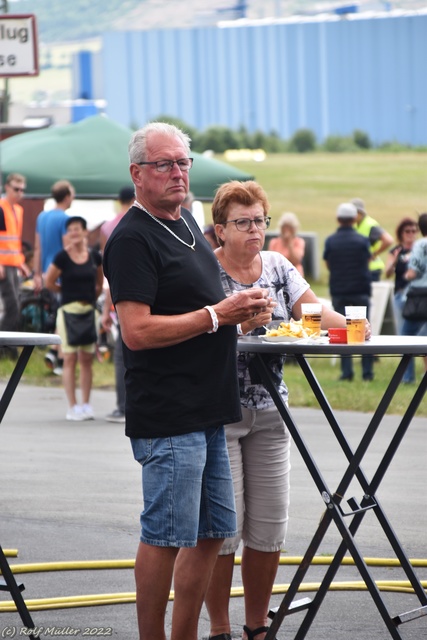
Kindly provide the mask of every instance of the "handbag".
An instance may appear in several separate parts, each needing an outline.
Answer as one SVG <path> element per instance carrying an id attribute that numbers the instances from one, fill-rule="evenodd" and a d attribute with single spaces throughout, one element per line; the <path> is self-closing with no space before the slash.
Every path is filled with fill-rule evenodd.
<path id="1" fill-rule="evenodd" d="M 427 287 L 411 287 L 407 292 L 405 302 L 402 311 L 403 318 L 415 321 L 427 321 Z"/>
<path id="2" fill-rule="evenodd" d="M 95 321 L 95 309 L 92 309 L 84 313 L 80 314 L 63 311 L 63 314 L 67 337 L 67 343 L 71 346 L 83 346 L 95 343 L 97 340 L 97 335 Z"/>

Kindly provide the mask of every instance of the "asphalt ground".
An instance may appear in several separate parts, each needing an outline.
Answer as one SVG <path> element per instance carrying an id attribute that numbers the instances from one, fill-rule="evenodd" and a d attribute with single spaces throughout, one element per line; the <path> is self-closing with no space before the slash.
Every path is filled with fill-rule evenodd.
<path id="1" fill-rule="evenodd" d="M 9 559 L 10 565 L 59 562 L 133 560 L 139 540 L 139 513 L 141 509 L 140 469 L 134 460 L 122 425 L 106 423 L 104 416 L 114 408 L 114 392 L 94 390 L 92 400 L 97 418 L 92 422 L 72 423 L 65 421 L 65 397 L 61 389 L 39 388 L 20 384 L 0 428 L 0 543 L 3 549 L 19 549 L 18 557 Z M 416 571 L 422 580 L 427 580 L 427 419 L 415 418 L 390 466 L 377 495 L 409 557 L 425 559 L 424 566 Z M 112 637 L 124 640 L 136 640 L 138 636 L 134 602 L 115 604 L 46 609 L 30 612 L 40 637 Z M 329 590 L 306 638 L 310 640 L 385 640 L 391 637 L 369 594 L 365 590 Z M 24 597 L 27 601 L 62 597 L 70 598 L 95 594 L 125 594 L 131 598 L 135 591 L 132 568 L 85 569 L 26 573 L 15 577 L 25 585 Z M 290 523 L 283 557 L 303 555 L 326 507 L 294 444 L 292 458 Z M 331 490 L 335 488 L 347 466 L 334 437 L 318 410 L 294 409 L 293 413 Z M 368 512 L 355 539 L 365 557 L 395 558 L 373 512 Z M 375 437 L 362 465 L 366 475 L 371 478 L 399 419 L 394 416 L 386 418 Z M 338 418 L 351 445 L 357 445 L 370 418 L 369 414 L 338 412 Z M 0 638 L 25 637 L 27 633 L 17 612 L 0 611 Z M 382 594 L 392 616 L 419 607 L 418 599 L 414 595 L 395 592 Z M 399 626 L 402 639 L 413 640 L 427 639 L 427 616 Z M 234 638 L 240 638 L 244 620 L 243 598 L 232 597 L 230 607 Z M 277 636 L 279 640 L 293 639 L 304 614 L 296 613 L 286 618 Z M 333 555 L 341 539 L 333 523 L 319 549 L 319 555 Z M 385 566 L 371 569 L 374 579 L 393 581 L 407 579 L 400 569 Z M 355 566 L 340 567 L 334 583 L 361 581 Z M 276 585 L 290 583 L 296 567 L 284 565 L 279 568 Z M 318 583 L 324 575 L 325 566 L 310 567 L 304 582 Z M 206 639 L 209 631 L 208 616 L 203 609 L 199 627 L 199 640 Z M 360 487 L 355 483 L 346 496 L 363 497 Z M 241 587 L 240 566 L 235 566 L 234 587 Z M 272 595 L 271 606 L 279 606 L 284 594 Z M 11 600 L 9 593 L 0 591 L 0 605 Z M 170 602 L 166 620 L 169 629 L 172 606 Z"/>

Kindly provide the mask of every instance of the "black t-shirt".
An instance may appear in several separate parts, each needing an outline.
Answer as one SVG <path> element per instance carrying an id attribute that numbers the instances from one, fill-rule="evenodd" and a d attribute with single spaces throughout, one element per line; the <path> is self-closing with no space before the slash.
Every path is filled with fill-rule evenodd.
<path id="1" fill-rule="evenodd" d="M 131 437 L 164 437 L 203 430 L 208 427 L 235 422 L 241 419 L 241 414 L 237 380 L 236 331 L 235 326 L 223 326 L 215 333 L 206 333 L 171 347 L 131 351 L 123 344 L 124 360 L 126 371 L 126 434 Z M 104 254 L 104 272 L 109 281 L 113 304 L 123 301 L 141 302 L 149 305 L 153 315 L 171 315 L 182 314 L 215 304 L 225 297 L 220 278 L 218 264 L 212 250 L 189 212 L 182 212 L 196 239 L 195 251 L 184 245 L 137 207 L 132 207 L 113 232 L 106 246 Z M 161 220 L 187 243 L 191 243 L 191 236 L 182 219 L 174 221 Z"/>
<path id="2" fill-rule="evenodd" d="M 61 270 L 61 304 L 64 305 L 71 302 L 80 301 L 95 305 L 96 299 L 96 285 L 97 269 L 102 263 L 102 259 L 100 253 L 96 251 L 89 251 L 89 256 L 87 261 L 82 264 L 78 264 L 73 261 L 65 250 L 61 250 L 55 257 L 53 263 L 57 268 Z"/>
<path id="3" fill-rule="evenodd" d="M 329 283 L 330 292 L 332 296 L 355 295 L 371 295 L 371 277 L 368 264 L 371 256 L 369 240 L 350 227 L 340 227 L 335 233 L 326 239 L 323 258 L 328 264 L 330 274 Z"/>
<path id="4" fill-rule="evenodd" d="M 412 249 L 406 249 L 399 245 L 395 245 L 391 250 L 390 248 L 390 253 L 394 253 L 394 251 L 400 247 L 401 249 L 399 254 L 397 260 L 395 267 L 395 292 L 399 292 L 404 290 L 408 285 L 408 281 L 404 277 L 405 272 L 407 271 L 408 267 L 409 260 L 411 256 Z"/>

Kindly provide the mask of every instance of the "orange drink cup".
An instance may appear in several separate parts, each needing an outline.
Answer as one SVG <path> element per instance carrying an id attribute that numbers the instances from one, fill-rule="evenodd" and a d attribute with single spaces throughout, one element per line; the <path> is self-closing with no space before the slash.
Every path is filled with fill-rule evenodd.
<path id="1" fill-rule="evenodd" d="M 365 342 L 366 307 L 365 306 L 346 306 L 345 311 L 347 330 L 347 344 L 359 344 Z"/>
<path id="2" fill-rule="evenodd" d="M 319 303 L 304 303 L 301 305 L 302 315 L 302 324 L 304 328 L 309 330 L 314 333 L 320 335 L 321 327 L 321 321 L 322 305 Z"/>

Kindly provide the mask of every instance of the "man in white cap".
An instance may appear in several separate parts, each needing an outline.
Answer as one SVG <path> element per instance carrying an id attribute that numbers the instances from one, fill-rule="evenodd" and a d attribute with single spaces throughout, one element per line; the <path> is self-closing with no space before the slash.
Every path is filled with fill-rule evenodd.
<path id="1" fill-rule="evenodd" d="M 369 318 L 369 306 L 371 291 L 371 277 L 369 269 L 371 254 L 369 240 L 357 232 L 354 227 L 357 215 L 356 207 L 351 203 L 342 203 L 337 209 L 336 215 L 339 225 L 337 231 L 326 239 L 323 256 L 330 273 L 329 284 L 330 293 L 334 310 L 345 315 L 345 306 L 366 306 Z M 340 380 L 352 381 L 354 376 L 351 356 L 341 356 L 341 375 Z M 362 376 L 365 381 L 373 380 L 373 357 L 365 354 L 362 358 Z"/>
<path id="2" fill-rule="evenodd" d="M 371 257 L 369 267 L 372 281 L 380 281 L 382 272 L 385 267 L 384 263 L 380 256 L 387 249 L 393 244 L 393 237 L 381 227 L 377 221 L 367 214 L 365 207 L 364 201 L 359 198 L 354 198 L 351 202 L 357 209 L 356 229 L 358 233 L 368 238 L 370 245 Z"/>

